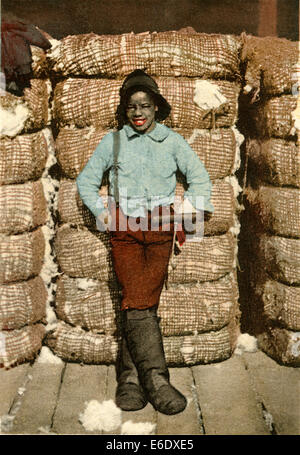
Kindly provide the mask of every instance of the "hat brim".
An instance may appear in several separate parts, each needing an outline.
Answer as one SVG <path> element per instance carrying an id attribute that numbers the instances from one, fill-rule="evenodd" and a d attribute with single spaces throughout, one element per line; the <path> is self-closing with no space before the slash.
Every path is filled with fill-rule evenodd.
<path id="1" fill-rule="evenodd" d="M 156 97 L 158 101 L 159 101 L 157 105 L 158 109 L 157 116 L 157 120 L 165 120 L 169 115 L 171 111 L 171 106 L 163 96 L 159 94 L 156 94 Z"/>

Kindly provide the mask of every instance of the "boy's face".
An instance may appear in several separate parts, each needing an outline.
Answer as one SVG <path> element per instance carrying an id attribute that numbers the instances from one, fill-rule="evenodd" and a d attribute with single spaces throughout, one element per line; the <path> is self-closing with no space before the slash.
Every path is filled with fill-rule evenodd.
<path id="1" fill-rule="evenodd" d="M 138 91 L 133 94 L 130 98 L 127 105 L 126 112 L 127 118 L 130 124 L 137 132 L 142 133 L 147 133 L 153 130 L 155 126 L 155 114 L 158 109 L 150 95 L 147 93 L 142 91 Z"/>

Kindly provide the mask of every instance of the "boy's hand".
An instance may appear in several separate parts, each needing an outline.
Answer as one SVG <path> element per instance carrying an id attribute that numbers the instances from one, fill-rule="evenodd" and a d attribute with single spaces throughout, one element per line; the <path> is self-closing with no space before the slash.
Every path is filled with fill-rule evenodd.
<path id="1" fill-rule="evenodd" d="M 99 215 L 98 216 L 96 220 L 96 224 L 99 231 L 104 232 L 109 232 L 112 219 L 108 209 L 104 209 L 104 211 Z"/>

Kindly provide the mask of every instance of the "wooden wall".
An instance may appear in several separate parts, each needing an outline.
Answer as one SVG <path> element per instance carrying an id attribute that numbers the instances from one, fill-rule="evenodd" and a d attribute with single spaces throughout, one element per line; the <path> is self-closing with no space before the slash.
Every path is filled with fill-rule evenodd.
<path id="1" fill-rule="evenodd" d="M 134 32 L 176 30 L 185 27 L 190 26 L 199 32 L 214 33 L 228 33 L 239 34 L 244 31 L 248 33 L 261 36 L 276 35 L 294 40 L 298 40 L 298 0 L 2 0 L 2 11 L 7 11 L 26 19 L 48 32 L 55 38 L 59 39 L 67 35 L 94 32 L 100 34 L 116 34 L 134 31 Z"/>

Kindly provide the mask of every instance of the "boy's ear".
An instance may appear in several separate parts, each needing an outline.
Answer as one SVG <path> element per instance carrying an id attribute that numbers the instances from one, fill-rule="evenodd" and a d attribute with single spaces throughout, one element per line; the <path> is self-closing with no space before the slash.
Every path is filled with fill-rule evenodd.
<path id="1" fill-rule="evenodd" d="M 155 111 L 158 112 L 158 106 L 156 104 L 155 109 Z"/>

